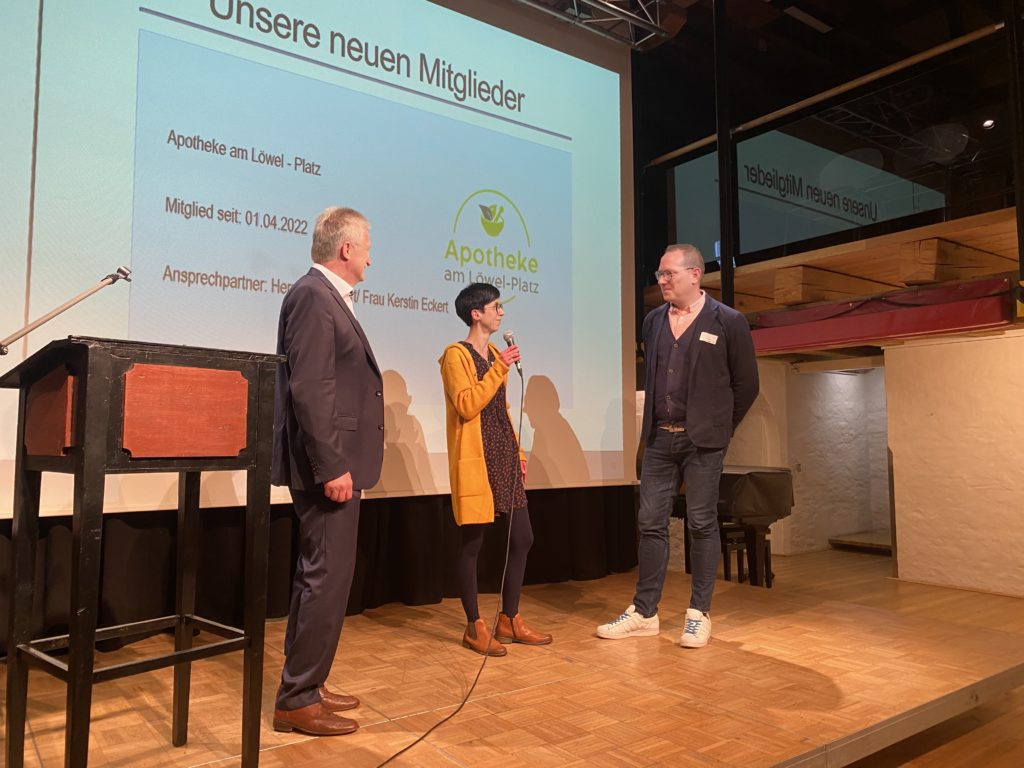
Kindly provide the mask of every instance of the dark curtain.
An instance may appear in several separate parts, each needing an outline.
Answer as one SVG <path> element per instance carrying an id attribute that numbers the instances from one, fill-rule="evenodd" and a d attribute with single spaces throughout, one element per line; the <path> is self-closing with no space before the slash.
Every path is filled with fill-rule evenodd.
<path id="1" fill-rule="evenodd" d="M 453 564 L 459 535 L 452 516 L 449 495 L 363 500 L 355 577 L 347 613 L 353 614 L 391 602 L 423 606 L 458 594 Z M 529 491 L 528 498 L 535 539 L 526 570 L 526 584 L 595 579 L 636 566 L 635 494 L 632 486 Z M 104 517 L 99 627 L 105 627 L 174 614 L 176 511 L 113 513 Z M 243 508 L 218 508 L 201 510 L 201 560 L 198 571 L 197 615 L 234 626 L 242 626 Z M 66 634 L 69 605 L 71 549 L 71 517 L 41 518 L 33 608 L 33 628 L 35 637 Z M 297 528 L 290 505 L 272 506 L 268 571 L 268 618 L 287 616 Z M 497 592 L 504 560 L 507 527 L 499 521 L 488 529 L 480 559 L 480 592 Z M 0 522 L 0 638 L 6 639 L 9 619 L 11 520 Z M 123 641 L 111 641 L 99 650 L 110 649 Z"/>

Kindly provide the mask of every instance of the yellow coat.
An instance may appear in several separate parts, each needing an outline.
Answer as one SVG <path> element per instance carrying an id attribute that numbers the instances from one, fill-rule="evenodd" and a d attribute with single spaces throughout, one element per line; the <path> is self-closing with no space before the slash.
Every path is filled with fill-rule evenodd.
<path id="1" fill-rule="evenodd" d="M 509 368 L 501 359 L 497 348 L 489 344 L 494 358 L 493 364 L 482 379 L 477 379 L 476 367 L 471 354 L 462 343 L 448 345 L 439 361 L 446 405 L 446 428 L 452 503 L 456 523 L 460 525 L 471 523 L 488 523 L 494 521 L 494 502 L 485 464 L 480 413 L 493 398 L 502 384 L 506 382 Z M 520 449 L 520 459 L 525 458 Z"/>

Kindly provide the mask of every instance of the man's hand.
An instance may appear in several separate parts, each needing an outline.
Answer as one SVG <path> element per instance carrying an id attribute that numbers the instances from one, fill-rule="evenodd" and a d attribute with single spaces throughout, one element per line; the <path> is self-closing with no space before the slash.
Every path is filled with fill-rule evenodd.
<path id="1" fill-rule="evenodd" d="M 324 483 L 324 493 L 326 497 L 338 503 L 343 503 L 351 499 L 353 495 L 353 485 L 351 472 L 347 472 L 339 477 Z"/>
<path id="2" fill-rule="evenodd" d="M 518 345 L 512 345 L 499 353 L 499 357 L 507 366 L 511 367 L 515 363 L 521 359 L 521 357 Z"/>
<path id="3" fill-rule="evenodd" d="M 524 459 L 520 459 L 520 463 L 522 478 L 524 485 L 526 480 L 527 474 L 527 461 Z"/>

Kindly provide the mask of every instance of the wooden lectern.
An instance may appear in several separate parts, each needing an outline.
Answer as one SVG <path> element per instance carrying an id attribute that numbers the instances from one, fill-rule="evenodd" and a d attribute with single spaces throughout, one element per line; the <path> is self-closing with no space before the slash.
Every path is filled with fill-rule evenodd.
<path id="1" fill-rule="evenodd" d="M 87 766 L 92 684 L 174 665 L 172 744 L 181 747 L 187 739 L 191 661 L 237 650 L 244 651 L 242 695 L 242 767 L 258 766 L 267 573 L 269 498 L 275 376 L 280 356 L 81 337 L 52 342 L 0 378 L 0 387 L 20 389 L 12 543 L 10 618 L 7 657 L 6 766 L 12 768 L 23 766 L 29 662 L 67 683 L 65 768 L 83 768 Z M 97 629 L 104 485 L 106 473 L 179 472 L 175 615 Z M 248 473 L 245 530 L 244 628 L 238 629 L 195 616 L 200 472 L 205 470 L 244 470 Z M 33 640 L 30 626 L 42 472 L 74 473 L 69 635 Z M 174 653 L 94 669 L 95 642 L 174 628 Z M 224 639 L 193 648 L 193 630 L 204 630 Z M 66 659 L 56 658 L 51 651 L 68 648 Z"/>

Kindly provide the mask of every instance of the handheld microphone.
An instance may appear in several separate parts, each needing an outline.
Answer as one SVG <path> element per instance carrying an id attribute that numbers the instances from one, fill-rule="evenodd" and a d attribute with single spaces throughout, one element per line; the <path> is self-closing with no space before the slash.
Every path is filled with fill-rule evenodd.
<path id="1" fill-rule="evenodd" d="M 510 330 L 506 330 L 503 335 L 503 338 L 509 348 L 515 344 L 514 333 Z M 523 375 L 521 361 L 516 361 L 515 366 L 521 378 Z"/>

